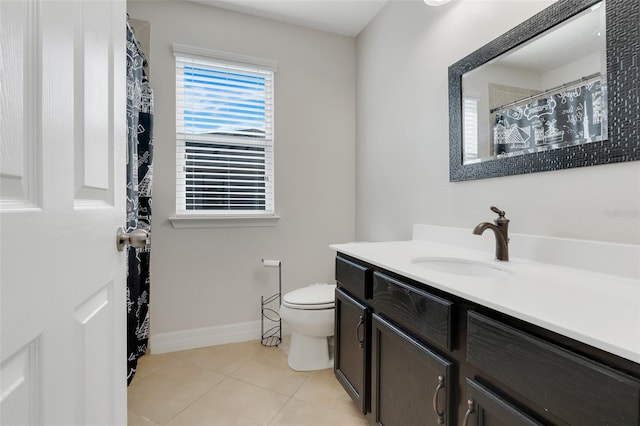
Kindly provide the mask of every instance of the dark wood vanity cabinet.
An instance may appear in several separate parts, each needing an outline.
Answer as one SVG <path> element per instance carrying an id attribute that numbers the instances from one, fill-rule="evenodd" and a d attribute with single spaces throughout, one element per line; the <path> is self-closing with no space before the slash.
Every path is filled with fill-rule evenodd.
<path id="1" fill-rule="evenodd" d="M 640 426 L 640 365 L 601 350 L 522 321 L 350 257 L 339 254 L 336 260 L 336 310 L 335 375 L 373 425 L 396 426 L 426 425 L 471 426 L 531 426 L 535 425 L 590 426 Z"/>

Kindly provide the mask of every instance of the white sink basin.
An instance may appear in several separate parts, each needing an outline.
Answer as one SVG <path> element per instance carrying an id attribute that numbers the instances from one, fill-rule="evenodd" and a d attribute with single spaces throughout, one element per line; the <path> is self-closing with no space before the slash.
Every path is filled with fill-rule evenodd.
<path id="1" fill-rule="evenodd" d="M 505 277 L 513 273 L 512 271 L 497 264 L 493 263 L 458 258 L 444 257 L 422 257 L 413 259 L 410 261 L 416 265 L 429 270 L 460 276 L 481 277 L 492 277 L 496 278 Z"/>

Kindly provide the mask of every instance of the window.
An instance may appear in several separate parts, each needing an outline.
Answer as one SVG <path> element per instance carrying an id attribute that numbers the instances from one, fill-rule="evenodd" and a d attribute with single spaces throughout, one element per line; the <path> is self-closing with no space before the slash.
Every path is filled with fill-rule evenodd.
<path id="1" fill-rule="evenodd" d="M 463 145 L 464 150 L 463 155 L 463 164 L 474 162 L 478 159 L 478 105 L 479 99 L 474 97 L 469 97 L 465 96 L 463 99 Z"/>
<path id="2" fill-rule="evenodd" d="M 273 121 L 273 77 L 275 68 L 272 63 L 260 66 L 247 61 L 246 57 L 227 53 L 174 45 L 176 66 L 176 214 L 181 215 L 219 215 L 223 216 L 274 215 Z"/>

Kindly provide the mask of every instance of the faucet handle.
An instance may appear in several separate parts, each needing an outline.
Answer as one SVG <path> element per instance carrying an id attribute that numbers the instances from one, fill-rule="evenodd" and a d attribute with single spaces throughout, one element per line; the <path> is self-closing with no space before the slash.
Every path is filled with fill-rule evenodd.
<path id="1" fill-rule="evenodd" d="M 499 215 L 498 221 L 499 220 L 504 220 L 505 218 L 505 211 L 501 210 L 498 208 L 494 206 L 492 206 L 490 207 L 491 211 L 492 211 Z"/>

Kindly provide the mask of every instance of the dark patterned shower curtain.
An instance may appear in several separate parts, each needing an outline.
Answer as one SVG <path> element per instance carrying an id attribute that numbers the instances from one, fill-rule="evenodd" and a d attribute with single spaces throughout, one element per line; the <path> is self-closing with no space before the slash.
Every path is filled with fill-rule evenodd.
<path id="1" fill-rule="evenodd" d="M 130 232 L 140 228 L 151 232 L 151 207 L 153 140 L 152 136 L 153 116 L 153 93 L 144 68 L 146 62 L 131 27 L 127 21 L 127 132 L 128 138 L 127 161 L 127 218 L 126 231 Z M 128 260 L 127 271 L 127 341 L 128 363 L 127 382 L 131 382 L 136 370 L 138 358 L 146 353 L 149 333 L 150 248 L 148 243 L 145 248 L 139 249 L 128 246 L 127 251 Z"/>
<path id="2" fill-rule="evenodd" d="M 525 104 L 496 111 L 494 126 L 494 141 L 496 154 L 525 153 L 531 149 L 591 142 L 606 139 L 606 82 L 599 79 L 552 93 L 545 92 L 542 97 L 533 100 Z"/>

